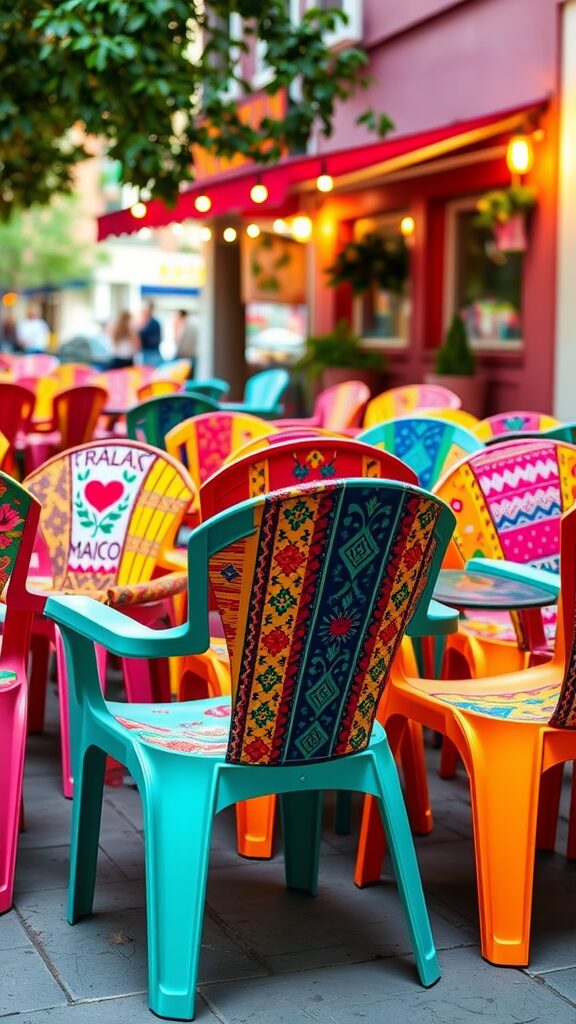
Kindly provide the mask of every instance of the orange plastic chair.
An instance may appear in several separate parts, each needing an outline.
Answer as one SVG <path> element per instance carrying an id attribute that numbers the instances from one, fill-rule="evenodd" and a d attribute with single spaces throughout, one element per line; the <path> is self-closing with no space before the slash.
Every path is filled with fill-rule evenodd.
<path id="1" fill-rule="evenodd" d="M 487 442 L 500 436 L 504 437 L 508 434 L 516 434 L 523 431 L 531 432 L 542 430 L 547 430 L 560 425 L 560 421 L 550 415 L 537 412 L 523 411 L 510 411 L 512 412 L 499 413 L 481 420 L 472 428 L 472 432 L 482 441 Z"/>
<path id="2" fill-rule="evenodd" d="M 372 399 L 367 405 L 363 424 L 365 428 L 375 426 L 384 421 L 412 413 L 415 414 L 426 409 L 450 408 L 457 409 L 461 408 L 461 399 L 448 389 L 438 385 L 416 384 L 390 389 Z"/>
<path id="3" fill-rule="evenodd" d="M 388 478 L 412 484 L 416 482 L 416 473 L 394 456 L 348 438 L 316 437 L 291 439 L 280 445 L 274 445 L 231 462 L 210 477 L 200 489 L 200 501 L 203 521 L 245 500 L 294 484 L 349 477 Z M 275 798 L 264 797 L 237 807 L 237 840 L 239 852 L 245 856 L 269 858 L 272 852 Z M 187 683 L 181 694 L 182 699 L 192 696 L 212 695 L 221 686 L 221 692 L 230 693 L 229 673 L 226 655 L 222 653 L 216 666 L 214 657 L 196 656 L 185 659 L 183 678 Z M 422 771 L 418 763 L 413 771 Z"/>
<path id="4" fill-rule="evenodd" d="M 168 432 L 165 439 L 167 451 L 186 466 L 198 488 L 210 476 L 220 468 L 228 458 L 248 443 L 265 438 L 277 429 L 258 417 L 243 413 L 216 411 L 201 414 L 184 420 Z"/>
<path id="5" fill-rule="evenodd" d="M 162 395 L 175 393 L 180 391 L 181 387 L 180 382 L 168 380 L 156 380 L 150 381 L 138 388 L 137 395 L 139 401 L 144 401 Z"/>
<path id="6" fill-rule="evenodd" d="M 562 574 L 558 633 L 553 660 L 522 671 L 473 680 L 428 680 L 407 677 L 404 659 L 397 660 L 379 708 L 378 719 L 385 726 L 391 742 L 397 742 L 408 718 L 447 735 L 460 752 L 470 779 L 482 955 L 497 965 L 524 966 L 528 964 L 535 848 L 537 839 L 539 801 L 546 773 L 576 757 L 576 509 L 572 509 L 561 521 Z M 365 805 L 355 880 L 361 885 L 379 877 L 383 836 L 371 802 Z M 574 842 L 576 816 L 571 812 L 570 831 Z M 573 792 L 572 812 L 576 809 Z"/>
<path id="7" fill-rule="evenodd" d="M 36 379 L 34 388 L 36 396 L 36 402 L 32 417 L 36 430 L 53 430 L 53 401 L 56 394 L 69 389 L 91 383 L 95 375 L 94 369 L 86 364 L 78 363 L 61 363 L 52 369 L 48 375 Z"/>
<path id="8" fill-rule="evenodd" d="M 172 598 L 186 589 L 187 574 L 184 570 L 158 576 L 161 567 L 170 564 L 170 553 L 185 512 L 195 494 L 195 487 L 185 469 L 168 455 L 137 441 L 99 441 L 72 449 L 49 460 L 26 479 L 26 487 L 42 504 L 38 555 L 41 563 L 36 580 L 30 580 L 30 587 L 47 598 L 50 593 L 87 594 L 104 604 L 116 607 L 144 623 L 156 627 L 173 621 Z M 61 719 L 64 792 L 72 796 L 72 762 L 68 740 L 69 711 L 65 661 L 58 634 L 54 637 L 46 620 L 40 617 L 35 622 L 37 666 L 33 664 L 30 682 L 31 716 L 35 729 L 42 729 L 49 641 L 56 641 Z M 130 659 L 123 663 L 125 685 L 129 700 L 169 699 L 168 673 L 164 664 Z M 74 722 L 69 731 L 74 743 Z"/>
<path id="9" fill-rule="evenodd" d="M 315 400 L 313 416 L 296 419 L 283 419 L 275 421 L 276 425 L 281 429 L 293 427 L 302 428 L 306 426 L 321 427 L 329 430 L 342 431 L 360 426 L 362 415 L 371 394 L 370 390 L 366 384 L 360 381 L 352 380 L 328 388 L 322 391 Z"/>

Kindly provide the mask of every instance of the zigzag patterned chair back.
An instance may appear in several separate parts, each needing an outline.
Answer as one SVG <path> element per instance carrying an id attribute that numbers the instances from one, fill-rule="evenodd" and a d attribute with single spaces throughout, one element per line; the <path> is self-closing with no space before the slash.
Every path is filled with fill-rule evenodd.
<path id="1" fill-rule="evenodd" d="M 252 440 L 266 437 L 277 429 L 271 424 L 257 417 L 242 413 L 218 411 L 198 415 L 184 421 L 168 432 L 165 439 L 167 451 L 187 468 L 198 487 L 210 476 L 219 469 L 230 456 Z"/>
<path id="2" fill-rule="evenodd" d="M 301 483 L 320 482 L 338 478 L 388 478 L 412 484 L 417 484 L 416 474 L 396 457 L 353 439 L 317 436 L 300 438 L 288 438 L 284 443 L 274 444 L 230 462 L 206 481 L 200 489 L 200 501 L 203 519 L 210 518 L 218 512 L 246 499 Z"/>
<path id="3" fill-rule="evenodd" d="M 445 408 L 459 409 L 462 403 L 460 398 L 450 390 L 438 385 L 416 384 L 390 389 L 372 399 L 367 405 L 364 420 L 364 427 L 368 428 L 393 418 L 426 409 Z"/>
<path id="4" fill-rule="evenodd" d="M 560 421 L 549 415 L 537 412 L 523 411 L 512 411 L 504 413 L 499 413 L 479 421 L 471 430 L 479 439 L 485 442 L 514 433 L 544 431 L 560 425 Z"/>
<path id="5" fill-rule="evenodd" d="M 385 481 L 338 480 L 273 493 L 238 506 L 205 525 L 210 537 L 227 534 L 229 538 L 209 560 L 209 579 L 221 615 L 231 662 L 233 712 L 226 760 L 237 764 L 276 765 L 340 757 L 363 750 L 368 744 L 378 702 L 388 677 L 389 667 L 420 597 L 426 608 L 454 521 L 444 503 L 417 488 Z"/>
<path id="6" fill-rule="evenodd" d="M 453 540 L 464 562 L 475 556 L 502 558 L 559 573 L 560 539 L 560 521 L 562 514 L 574 504 L 576 497 L 576 446 L 548 439 L 521 439 L 493 446 L 470 456 L 447 473 L 434 490 L 448 504 L 456 516 L 456 527 Z M 556 609 L 547 609 L 544 618 L 547 636 L 553 637 L 556 625 Z M 518 642 L 524 647 L 524 639 L 517 614 L 512 616 Z"/>
<path id="7" fill-rule="evenodd" d="M 218 404 L 207 396 L 190 393 L 177 393 L 159 396 L 141 403 L 128 411 L 126 418 L 127 434 L 131 438 L 165 450 L 166 446 L 165 441 L 166 435 L 176 426 L 185 420 L 198 415 L 218 411 Z"/>
<path id="8" fill-rule="evenodd" d="M 381 424 L 359 434 L 357 439 L 394 454 L 408 464 L 417 474 L 420 485 L 425 488 L 430 489 L 448 468 L 467 455 L 484 449 L 484 444 L 469 431 L 462 427 L 433 417 L 407 417 L 397 418 Z"/>
<path id="9" fill-rule="evenodd" d="M 101 440 L 74 448 L 52 458 L 27 478 L 26 485 L 42 505 L 41 534 L 50 560 L 53 589 L 72 592 L 90 591 L 93 596 L 104 595 L 109 587 L 148 582 L 152 577 L 163 549 L 173 546 L 175 535 L 196 492 L 186 470 L 169 456 L 138 442 Z"/>

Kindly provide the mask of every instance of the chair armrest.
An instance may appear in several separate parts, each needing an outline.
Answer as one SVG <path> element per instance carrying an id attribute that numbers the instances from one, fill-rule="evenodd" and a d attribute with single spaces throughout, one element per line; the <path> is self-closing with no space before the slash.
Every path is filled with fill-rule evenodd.
<path id="1" fill-rule="evenodd" d="M 457 610 L 448 607 L 435 600 L 431 600 L 426 610 L 418 608 L 406 630 L 407 636 L 414 637 L 438 636 L 458 632 L 459 614 Z"/>
<path id="2" fill-rule="evenodd" d="M 532 584 L 549 593 L 553 602 L 558 599 L 561 588 L 560 576 L 549 571 L 536 569 L 530 566 L 510 561 L 477 557 L 472 559 L 467 563 L 466 570 L 509 580 L 513 582 Z"/>
<path id="3" fill-rule="evenodd" d="M 89 597 L 81 596 L 50 596 L 46 602 L 45 615 L 61 626 L 73 629 L 81 635 L 103 646 L 118 657 L 155 657 L 160 658 L 175 655 L 202 652 L 192 650 L 188 623 L 163 630 L 152 629 L 122 613 Z M 206 648 L 210 642 L 207 636 Z"/>

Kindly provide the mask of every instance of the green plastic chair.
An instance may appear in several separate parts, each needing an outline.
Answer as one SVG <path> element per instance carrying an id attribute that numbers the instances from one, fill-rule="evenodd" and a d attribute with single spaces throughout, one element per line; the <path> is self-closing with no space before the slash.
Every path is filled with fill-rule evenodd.
<path id="1" fill-rule="evenodd" d="M 206 396 L 188 392 L 164 395 L 150 399 L 129 410 L 126 415 L 127 436 L 131 439 L 141 441 L 166 451 L 165 437 L 167 433 L 184 420 L 203 413 L 219 410 L 219 404 Z"/>
<path id="2" fill-rule="evenodd" d="M 271 419 L 282 415 L 284 409 L 281 399 L 288 386 L 290 379 L 289 373 L 283 368 L 276 368 L 265 370 L 252 376 L 246 381 L 243 401 L 239 403 L 221 403 L 221 408 L 230 411 L 238 411 L 248 413 L 266 419 Z"/>
<path id="3" fill-rule="evenodd" d="M 230 386 L 228 382 L 219 378 L 207 378 L 203 379 L 192 379 L 184 382 L 183 388 L 184 392 L 193 392 L 196 394 L 205 395 L 215 401 L 221 400 L 230 390 Z"/>
<path id="4" fill-rule="evenodd" d="M 395 654 L 407 627 L 426 633 L 431 615 L 453 626 L 455 614 L 430 600 L 455 519 L 441 500 L 414 486 L 365 478 L 305 485 L 248 500 L 198 527 L 189 540 L 190 602 L 188 624 L 158 632 L 84 597 L 50 597 L 45 611 L 61 628 L 80 717 L 72 832 L 68 918 L 71 924 L 92 911 L 106 752 L 129 768 L 143 800 L 146 870 L 150 1008 L 159 1016 L 192 1020 L 213 815 L 233 803 L 273 793 L 281 795 L 287 885 L 316 894 L 323 790 L 353 790 L 378 797 L 421 983 L 429 987 L 439 978 L 439 969 L 397 770 L 383 729 L 375 723 L 375 712 Z M 209 644 L 208 587 L 214 594 L 223 620 L 232 666 L 232 697 L 161 705 L 106 702 L 99 683 L 93 643 L 98 643 L 122 657 L 150 658 L 203 652 Z"/>

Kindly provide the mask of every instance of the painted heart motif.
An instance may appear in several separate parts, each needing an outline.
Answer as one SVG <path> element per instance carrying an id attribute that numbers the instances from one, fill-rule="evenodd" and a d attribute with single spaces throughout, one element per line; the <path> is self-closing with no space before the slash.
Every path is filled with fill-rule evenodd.
<path id="1" fill-rule="evenodd" d="M 117 502 L 122 496 L 124 492 L 124 485 L 119 481 L 114 481 L 104 484 L 101 481 L 95 480 L 90 482 L 86 485 L 85 492 L 85 498 L 99 513 Z"/>

